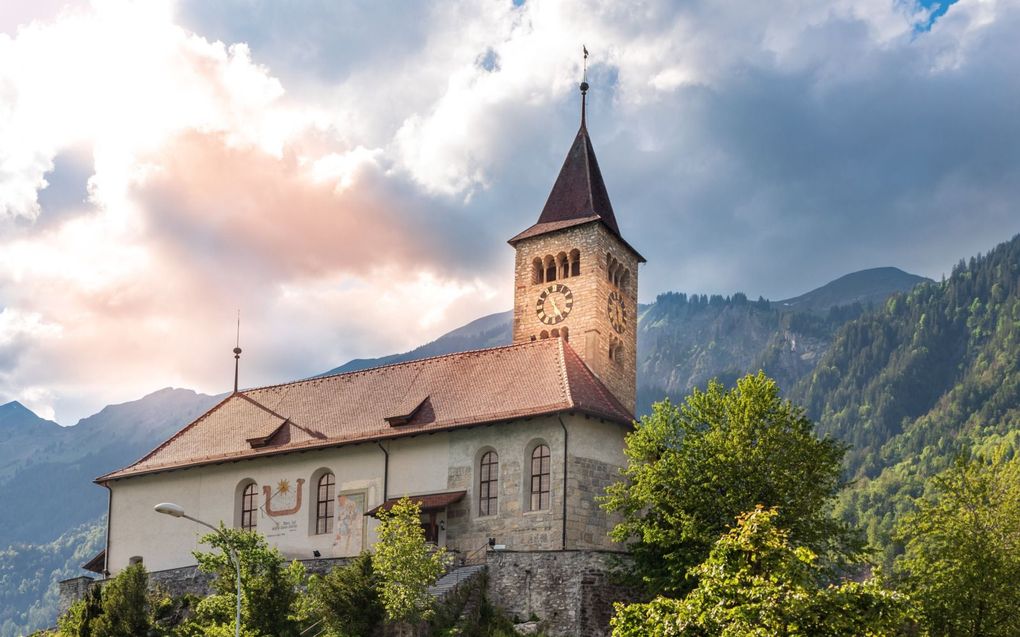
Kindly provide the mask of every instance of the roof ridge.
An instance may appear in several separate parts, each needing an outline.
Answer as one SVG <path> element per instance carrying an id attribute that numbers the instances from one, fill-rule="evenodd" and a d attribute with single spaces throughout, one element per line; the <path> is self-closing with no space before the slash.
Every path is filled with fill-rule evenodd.
<path id="1" fill-rule="evenodd" d="M 96 478 L 94 482 L 99 482 L 107 476 L 137 465 L 152 457 L 159 451 L 181 436 L 184 432 L 194 427 L 217 411 L 237 394 L 231 393 L 197 418 L 188 423 L 164 441 L 135 461 L 129 464 L 125 467 L 112 472 L 108 472 Z"/>
<path id="2" fill-rule="evenodd" d="M 566 350 L 569 346 L 564 338 L 561 336 L 556 338 L 559 342 L 558 350 L 560 361 L 560 372 L 561 380 L 564 396 L 568 405 L 572 407 L 576 406 L 574 402 L 572 389 L 570 385 L 569 373 L 567 367 L 566 354 Z"/>
<path id="3" fill-rule="evenodd" d="M 277 418 L 285 421 L 289 418 L 278 413 L 274 410 L 264 405 L 258 401 L 242 393 L 238 393 L 239 397 L 249 402 L 258 408 Z"/>
<path id="4" fill-rule="evenodd" d="M 634 416 L 622 403 L 604 384 L 594 372 L 587 364 L 583 358 L 567 344 L 566 346 L 576 361 L 580 363 L 582 369 L 593 382 L 596 391 L 614 407 L 620 410 L 620 413 L 626 415 L 630 421 L 634 421 Z"/>
<path id="5" fill-rule="evenodd" d="M 583 120 L 578 135 L 583 135 L 584 147 L 584 151 L 583 155 L 585 167 L 584 173 L 587 184 L 588 198 L 592 205 L 593 212 L 601 219 L 603 219 L 602 214 L 595 208 L 594 204 L 595 200 L 592 185 L 590 154 L 594 152 Z"/>
<path id="6" fill-rule="evenodd" d="M 239 393 L 244 394 L 250 392 L 294 386 L 338 377 L 363 375 L 385 369 L 420 363 L 429 363 L 443 359 L 476 354 L 488 354 L 503 350 L 518 348 L 523 348 L 527 346 L 538 346 L 546 340 L 529 341 L 486 348 L 480 348 L 408 360 L 362 369 L 317 376 L 280 383 L 243 389 Z"/>

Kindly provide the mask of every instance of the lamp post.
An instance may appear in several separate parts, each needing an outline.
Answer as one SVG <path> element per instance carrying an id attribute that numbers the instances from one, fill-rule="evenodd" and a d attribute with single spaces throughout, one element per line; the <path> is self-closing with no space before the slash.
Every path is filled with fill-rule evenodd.
<path id="1" fill-rule="evenodd" d="M 228 555 L 235 566 L 237 591 L 236 600 L 235 631 L 235 637 L 240 637 L 241 605 L 241 577 L 239 560 L 236 551 L 230 544 L 229 538 L 223 533 L 221 529 L 201 520 L 187 515 L 182 507 L 173 503 L 164 502 L 156 505 L 153 509 L 157 512 L 179 518 L 184 518 L 211 529 L 222 537 L 230 548 Z"/>

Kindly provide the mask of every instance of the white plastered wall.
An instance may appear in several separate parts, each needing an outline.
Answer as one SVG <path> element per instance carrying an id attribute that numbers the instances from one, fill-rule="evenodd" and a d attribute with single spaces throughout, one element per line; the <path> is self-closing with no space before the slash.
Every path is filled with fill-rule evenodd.
<path id="1" fill-rule="evenodd" d="M 366 510 L 383 503 L 385 456 L 377 443 L 363 444 L 200 467 L 126 479 L 111 483 L 113 494 L 108 565 L 113 574 L 126 566 L 132 557 L 139 556 L 150 571 L 194 565 L 193 551 L 199 548 L 198 538 L 208 530 L 189 521 L 155 513 L 152 506 L 167 501 L 181 505 L 188 514 L 216 525 L 221 519 L 228 527 L 236 525 L 238 484 L 249 479 L 258 483 L 259 505 L 264 506 L 263 487 L 272 488 L 271 508 L 278 510 L 294 506 L 298 480 L 303 480 L 301 509 L 292 514 L 274 517 L 260 511 L 258 529 L 289 559 L 309 559 L 317 549 L 323 557 L 344 557 L 374 544 L 376 520 L 366 518 L 364 544 L 340 545 L 335 534 L 315 535 L 312 514 L 315 504 L 315 475 L 323 468 L 335 473 L 337 495 L 364 494 Z M 519 532 L 546 527 L 548 548 L 558 548 L 562 500 L 562 428 L 554 416 L 392 440 L 381 444 L 389 451 L 387 497 L 433 493 L 466 487 L 472 543 L 492 534 L 490 520 L 476 516 L 476 455 L 483 446 L 499 450 L 501 470 L 499 517 Z M 576 415 L 564 415 L 563 419 L 570 433 L 569 454 L 622 466 L 625 462 L 622 446 L 622 426 Z M 549 444 L 552 458 L 552 503 L 549 511 L 527 512 L 524 471 L 529 442 L 541 440 Z M 451 484 L 451 467 L 467 470 L 466 483 Z M 281 481 L 289 483 L 289 493 L 277 494 Z M 439 543 L 446 543 L 445 532 L 440 531 Z M 511 545 L 514 538 L 503 535 Z"/>
<path id="2" fill-rule="evenodd" d="M 382 502 L 384 455 L 373 443 L 179 470 L 113 482 L 108 567 L 114 574 L 127 565 L 132 557 L 141 556 L 148 570 L 161 570 L 195 564 L 192 552 L 198 548 L 198 538 L 209 530 L 190 521 L 156 513 L 152 507 L 159 502 L 173 502 L 182 506 L 188 514 L 215 525 L 221 521 L 230 528 L 236 523 L 237 486 L 244 480 L 254 480 L 258 486 L 258 504 L 264 508 L 263 486 L 271 487 L 271 508 L 286 509 L 296 504 L 298 481 L 301 480 L 301 508 L 292 514 L 274 517 L 267 515 L 264 509 L 259 512 L 258 529 L 289 559 L 310 559 L 316 549 L 324 557 L 337 557 L 353 552 L 361 545 L 360 537 L 352 544 L 340 546 L 334 533 L 315 536 L 310 512 L 315 505 L 315 485 L 310 483 L 318 469 L 327 468 L 335 474 L 337 495 L 364 493 L 366 511 Z M 374 542 L 375 519 L 367 518 L 363 527 L 365 548 Z M 287 481 L 289 493 L 278 493 L 282 481 Z"/>

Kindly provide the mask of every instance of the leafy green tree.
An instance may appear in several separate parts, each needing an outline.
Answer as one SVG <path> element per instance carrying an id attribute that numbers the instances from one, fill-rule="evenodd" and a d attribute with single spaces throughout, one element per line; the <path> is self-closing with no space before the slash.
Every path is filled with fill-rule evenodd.
<path id="1" fill-rule="evenodd" d="M 688 570 L 705 560 L 713 544 L 738 515 L 759 505 L 779 508 L 778 524 L 789 531 L 792 541 L 808 547 L 831 564 L 855 556 L 861 548 L 857 536 L 847 525 L 831 516 L 831 502 L 842 486 L 840 464 L 845 450 L 840 442 L 816 437 L 813 425 L 795 405 L 781 399 L 776 383 L 761 372 L 741 378 L 730 391 L 714 380 L 704 392 L 695 390 L 679 408 L 667 401 L 655 404 L 652 415 L 644 417 L 626 439 L 627 466 L 623 471 L 623 480 L 608 487 L 602 507 L 622 517 L 611 533 L 614 540 L 627 543 L 635 561 L 635 572 L 652 594 L 683 594 L 696 583 L 685 577 Z"/>
<path id="2" fill-rule="evenodd" d="M 373 630 L 382 623 L 385 612 L 378 591 L 380 581 L 373 568 L 371 555 L 363 553 L 347 565 L 334 569 L 322 577 L 312 576 L 309 581 L 308 594 L 312 614 L 320 619 L 333 637 L 362 637 L 372 634 Z"/>
<path id="3" fill-rule="evenodd" d="M 421 526 L 419 504 L 404 497 L 388 511 L 382 511 L 379 515 L 381 523 L 377 529 L 378 539 L 372 561 L 373 567 L 379 578 L 379 590 L 387 619 L 396 622 L 416 623 L 429 618 L 433 614 L 432 604 L 433 600 L 427 589 L 437 581 L 444 570 L 445 550 L 430 545 L 426 542 L 424 530 Z"/>
<path id="4" fill-rule="evenodd" d="M 737 519 L 737 525 L 716 542 L 705 562 L 694 569 L 699 585 L 683 599 L 656 597 L 651 603 L 626 605 L 617 603 L 612 625 L 614 637 L 862 637 L 882 637 L 906 634 L 911 627 L 911 608 L 905 595 L 882 589 L 875 581 L 826 584 L 828 575 L 818 562 L 817 555 L 805 547 L 792 545 L 789 532 L 778 526 L 780 515 L 777 509 L 757 508 Z"/>
<path id="5" fill-rule="evenodd" d="M 229 556 L 231 548 L 235 550 L 240 563 L 242 596 L 242 628 L 245 634 L 258 635 L 266 637 L 298 637 L 305 621 L 298 595 L 305 583 L 305 568 L 295 560 L 288 565 L 277 549 L 269 547 L 264 537 L 256 532 L 220 527 L 219 533 L 209 533 L 201 538 L 201 542 L 214 548 L 211 552 L 194 551 L 200 571 L 216 575 L 213 584 L 214 593 L 197 604 L 193 620 L 183 630 L 184 635 L 206 635 L 234 625 L 236 594 L 236 570 Z"/>
<path id="6" fill-rule="evenodd" d="M 103 587 L 101 613 L 91 624 L 91 633 L 92 637 L 134 637 L 147 634 L 151 626 L 150 617 L 151 606 L 148 589 L 148 575 L 143 565 L 139 563 L 127 567 Z"/>
<path id="7" fill-rule="evenodd" d="M 92 637 L 91 623 L 102 613 L 102 589 L 98 586 L 91 586 L 83 597 L 72 604 L 68 610 L 58 620 L 59 634 L 64 637 Z"/>
<path id="8" fill-rule="evenodd" d="M 924 622 L 933 633 L 950 637 L 995 637 L 1019 634 L 1020 628 L 1020 465 L 1020 460 L 988 462 L 961 458 L 947 470 L 929 480 L 928 494 L 917 502 L 917 512 L 905 517 L 897 529 L 897 538 L 905 543 L 905 553 L 895 562 L 895 573 L 902 581 L 902 587 L 919 601 Z"/>

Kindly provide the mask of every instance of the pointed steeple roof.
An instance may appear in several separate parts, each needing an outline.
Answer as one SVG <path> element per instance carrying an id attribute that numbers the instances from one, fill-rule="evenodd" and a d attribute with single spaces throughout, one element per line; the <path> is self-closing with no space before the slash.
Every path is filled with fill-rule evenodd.
<path id="1" fill-rule="evenodd" d="M 601 222 L 629 248 L 633 249 L 622 237 L 586 126 L 586 104 L 587 82 L 582 82 L 580 86 L 582 95 L 581 124 L 574 141 L 566 157 L 537 223 L 508 241 L 512 245 L 523 239 L 591 222 Z M 635 254 L 644 263 L 643 258 L 635 250 Z"/>
<path id="2" fill-rule="evenodd" d="M 595 214 L 615 235 L 621 235 L 592 144 L 582 115 L 582 123 L 560 171 L 538 221 L 539 224 L 589 218 Z"/>

